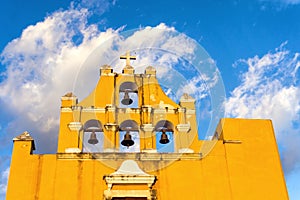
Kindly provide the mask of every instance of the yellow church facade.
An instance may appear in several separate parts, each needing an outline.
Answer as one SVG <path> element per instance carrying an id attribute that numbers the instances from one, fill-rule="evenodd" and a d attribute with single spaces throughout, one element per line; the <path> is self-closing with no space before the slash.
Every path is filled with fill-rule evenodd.
<path id="1" fill-rule="evenodd" d="M 260 199 L 281 200 L 288 199 L 288 196 L 271 120 L 255 119 L 233 119 L 229 118 L 221 119 L 212 140 L 198 140 L 195 100 L 187 94 L 183 94 L 178 105 L 172 101 L 162 90 L 156 78 L 156 69 L 148 66 L 143 74 L 135 74 L 134 69 L 128 61 L 133 58 L 126 54 L 126 65 L 120 74 L 114 72 L 112 68 L 106 65 L 101 67 L 99 80 L 93 92 L 79 103 L 74 94 L 68 93 L 61 98 L 60 123 L 57 154 L 34 154 L 35 147 L 33 139 L 27 131 L 13 139 L 14 143 L 6 200 L 113 200 L 155 200 L 184 199 L 207 200 L 224 199 L 247 200 Z"/>

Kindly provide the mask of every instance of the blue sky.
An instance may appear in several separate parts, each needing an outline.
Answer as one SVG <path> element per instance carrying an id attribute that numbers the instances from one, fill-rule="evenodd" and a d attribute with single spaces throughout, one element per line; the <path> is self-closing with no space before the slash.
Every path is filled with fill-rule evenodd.
<path id="1" fill-rule="evenodd" d="M 128 31 L 135 33 L 133 42 L 128 39 L 124 44 L 136 48 L 133 43 L 141 43 L 178 52 L 185 58 L 193 57 L 195 41 L 201 45 L 210 55 L 213 64 L 217 66 L 223 80 L 226 97 L 226 117 L 269 118 L 273 121 L 290 198 L 294 200 L 300 198 L 300 155 L 299 151 L 300 135 L 300 74 L 299 70 L 300 62 L 300 0 L 283 0 L 223 1 L 219 0 L 189 1 L 123 1 L 119 0 L 111 1 L 94 1 L 30 0 L 26 1 L 14 0 L 2 2 L 0 9 L 1 36 L 0 41 L 1 56 L 0 73 L 0 105 L 1 109 L 0 122 L 0 198 L 4 199 L 9 164 L 12 147 L 12 138 L 26 130 L 34 135 L 39 153 L 54 153 L 56 144 L 58 121 L 59 97 L 71 90 L 76 91 L 82 99 L 89 91 L 80 87 L 85 86 L 94 87 L 96 79 L 93 75 L 98 73 L 98 66 L 113 61 L 104 59 L 93 68 L 85 68 L 87 58 L 93 59 L 91 55 L 94 49 L 108 45 L 111 37 L 119 36 L 121 32 Z M 197 95 L 202 86 L 201 81 L 209 81 L 204 77 L 200 80 L 193 78 L 185 82 L 192 94 Z M 163 66 L 177 65 L 179 61 L 172 55 L 167 55 L 167 59 L 154 60 Z M 161 68 L 159 76 L 162 85 L 167 84 L 163 74 L 170 68 Z M 146 42 L 142 31 L 145 27 L 154 36 Z M 184 38 L 161 33 L 175 31 L 186 35 Z M 109 51 L 113 56 L 128 49 L 120 48 L 117 52 Z M 179 40 L 182 50 L 174 45 Z M 144 60 L 143 62 L 154 62 L 153 59 Z M 209 113 L 204 107 L 200 112 Z M 142 64 L 137 61 L 136 65 L 142 68 Z M 81 77 L 85 77 L 84 81 L 78 82 Z M 205 102 L 205 97 L 198 97 Z M 138 53 L 147 55 L 144 51 Z M 165 44 L 159 43 L 164 40 Z"/>

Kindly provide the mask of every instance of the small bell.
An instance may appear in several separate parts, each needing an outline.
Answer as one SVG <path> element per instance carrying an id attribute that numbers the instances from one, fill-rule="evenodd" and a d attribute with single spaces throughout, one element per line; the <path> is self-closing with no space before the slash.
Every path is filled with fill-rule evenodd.
<path id="1" fill-rule="evenodd" d="M 98 143 L 98 139 L 97 139 L 95 131 L 93 130 L 88 141 L 89 144 L 93 144 L 93 145 Z"/>
<path id="2" fill-rule="evenodd" d="M 124 97 L 121 102 L 123 105 L 129 105 L 133 103 L 133 100 L 130 98 L 128 93 L 130 92 L 126 90 L 124 96 Z"/>
<path id="3" fill-rule="evenodd" d="M 128 149 L 130 145 L 131 146 L 134 145 L 134 142 L 131 138 L 131 136 L 128 130 L 124 136 L 124 138 L 122 142 L 120 143 L 124 146 L 127 146 Z"/>
<path id="4" fill-rule="evenodd" d="M 159 142 L 162 144 L 166 144 L 169 143 L 169 140 L 167 135 L 163 129 L 161 136 L 161 138 Z"/>

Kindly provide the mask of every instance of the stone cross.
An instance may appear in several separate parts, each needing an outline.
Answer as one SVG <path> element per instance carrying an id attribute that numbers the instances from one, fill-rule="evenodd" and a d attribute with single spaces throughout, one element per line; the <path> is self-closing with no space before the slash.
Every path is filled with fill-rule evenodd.
<path id="1" fill-rule="evenodd" d="M 130 66 L 130 60 L 136 60 L 136 56 L 132 56 L 130 55 L 130 51 L 127 51 L 125 55 L 120 56 L 120 59 L 126 59 L 126 66 Z"/>

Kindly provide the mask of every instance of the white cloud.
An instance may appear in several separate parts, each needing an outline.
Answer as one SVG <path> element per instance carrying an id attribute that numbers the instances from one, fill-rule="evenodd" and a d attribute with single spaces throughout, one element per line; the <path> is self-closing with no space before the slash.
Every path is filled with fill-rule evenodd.
<path id="1" fill-rule="evenodd" d="M 5 73 L 6 78 L 1 84 L 0 95 L 2 100 L 6 103 L 18 114 L 27 115 L 28 119 L 34 122 L 43 122 L 40 126 L 42 127 L 40 131 L 48 131 L 50 127 L 56 125 L 57 121 L 57 115 L 45 115 L 45 111 L 57 110 L 57 103 L 53 103 L 59 100 L 59 96 L 72 89 L 72 83 L 82 59 L 88 55 L 90 51 L 113 34 L 113 30 L 108 30 L 103 33 L 99 33 L 96 27 L 87 25 L 87 10 L 83 9 L 79 10 L 72 9 L 67 11 L 59 12 L 54 13 L 43 21 L 28 27 L 24 30 L 20 38 L 18 38 L 9 43 L 1 54 L 3 64 L 7 66 L 7 70 Z M 79 47 L 71 40 L 75 35 L 80 35 L 83 39 Z"/>
<path id="2" fill-rule="evenodd" d="M 215 71 L 212 77 L 207 76 L 207 74 L 202 74 L 198 76 L 196 76 L 189 80 L 187 80 L 186 84 L 182 85 L 179 89 L 178 88 L 177 95 L 185 93 L 187 93 L 193 96 L 195 99 L 200 100 L 209 96 L 210 89 L 214 87 L 217 83 L 218 82 L 220 77 L 219 76 L 218 71 Z"/>
<path id="3" fill-rule="evenodd" d="M 6 66 L 7 70 L 2 74 L 3 78 L 0 84 L 0 99 L 2 104 L 10 110 L 10 115 L 14 116 L 14 120 L 9 122 L 6 132 L 15 134 L 19 134 L 26 130 L 32 131 L 38 138 L 56 145 L 55 136 L 50 137 L 49 133 L 56 135 L 58 126 L 60 97 L 67 92 L 72 90 L 74 81 L 81 64 L 90 53 L 97 47 L 111 37 L 117 32 L 109 28 L 106 32 L 100 32 L 96 25 L 87 25 L 87 19 L 90 12 L 86 9 L 75 9 L 72 7 L 68 10 L 55 12 L 47 17 L 42 22 L 26 27 L 19 38 L 13 40 L 6 46 L 1 55 L 2 64 Z M 54 150 L 54 145 L 45 151 Z M 47 134 L 48 138 L 41 136 Z M 11 134 L 10 138 L 14 137 Z"/>
<path id="4" fill-rule="evenodd" d="M 300 156 L 296 156 L 298 149 L 291 142 L 300 140 L 300 122 L 300 98 L 299 75 L 298 71 L 299 67 L 299 53 L 293 54 L 285 49 L 285 43 L 275 50 L 275 52 L 271 52 L 261 57 L 257 56 L 244 60 L 238 61 L 237 65 L 246 64 L 247 68 L 247 71 L 241 74 L 241 84 L 232 91 L 231 95 L 227 100 L 225 107 L 228 116 L 232 117 L 251 118 L 271 118 L 273 123 L 278 141 L 283 148 L 282 154 L 285 168 L 287 170 L 295 168 L 300 162 Z"/>
<path id="5" fill-rule="evenodd" d="M 7 189 L 7 185 L 9 173 L 10 168 L 9 167 L 7 168 L 3 171 L 1 172 L 0 179 L 1 177 L 0 182 L 0 194 L 5 194 Z"/>

